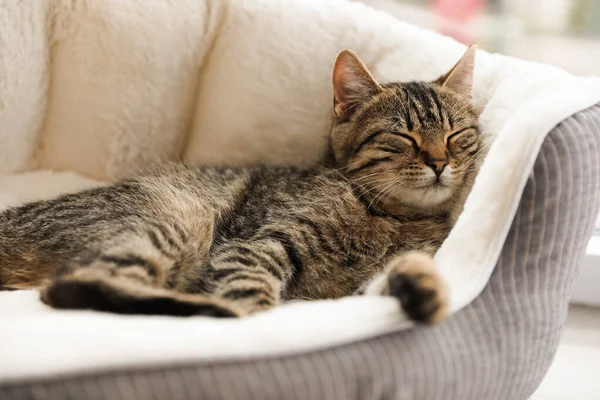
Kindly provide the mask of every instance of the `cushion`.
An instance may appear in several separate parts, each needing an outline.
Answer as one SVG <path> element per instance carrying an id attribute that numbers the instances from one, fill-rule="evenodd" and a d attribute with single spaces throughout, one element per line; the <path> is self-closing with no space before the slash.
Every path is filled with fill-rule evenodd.
<path id="1" fill-rule="evenodd" d="M 261 399 L 372 399 L 376 398 L 474 400 L 528 399 L 543 377 L 554 355 L 567 312 L 570 289 L 593 224 L 593 215 L 600 199 L 600 105 L 566 119 L 548 134 L 541 149 L 494 272 L 482 293 L 470 304 L 441 326 L 402 330 L 403 326 L 339 345 L 310 350 L 220 359 L 205 359 L 193 350 L 205 339 L 205 331 L 195 332 L 194 342 L 186 342 L 188 355 L 172 354 L 172 342 L 181 339 L 180 332 L 173 332 L 161 341 L 143 339 L 152 330 L 136 336 L 127 334 L 127 324 L 119 332 L 96 324 L 91 330 L 98 331 L 85 342 L 64 327 L 50 330 L 50 338 L 46 339 L 51 318 L 32 292 L 0 293 L 0 314 L 13 317 L 2 321 L 0 356 L 0 398 L 13 400 L 33 398 L 62 399 L 218 399 L 222 398 Z M 106 348 L 107 338 L 121 343 L 118 349 Z M 132 347 L 141 363 L 131 363 Z M 62 335 L 76 341 L 74 347 L 64 342 Z M 167 321 L 147 327 L 163 329 Z M 4 330 L 14 325 L 20 325 L 18 332 Z M 246 338 L 239 335 L 228 346 Z M 77 358 L 81 350 L 90 359 Z M 17 333 L 28 337 L 19 341 Z M 92 353 L 89 348 L 101 347 Z"/>
<path id="2" fill-rule="evenodd" d="M 0 199 L 10 203 L 72 190 L 124 176 L 159 159 L 178 158 L 195 163 L 289 162 L 304 166 L 315 162 L 324 151 L 331 103 L 330 71 L 337 52 L 346 46 L 358 52 L 379 81 L 433 79 L 456 62 L 465 48 L 450 39 L 422 30 L 360 5 L 339 0 L 176 1 L 109 0 L 72 2 L 49 1 L 12 3 L 0 28 L 19 39 L 5 42 L 14 50 L 25 37 L 49 35 L 45 68 L 33 73 L 16 67 L 4 79 L 16 82 L 40 82 L 38 97 L 20 103 L 13 92 L 0 87 L 0 97 L 39 111 L 44 122 L 39 128 L 25 127 L 21 113 L 0 111 L 0 119 L 24 127 L 18 132 L 2 129 L 11 147 L 0 149 L 0 164 L 9 175 L 2 182 Z M 9 343 L 0 349 L 0 382 L 59 380 L 80 372 L 95 373 L 109 369 L 196 363 L 194 369 L 221 362 L 227 375 L 231 365 L 261 365 L 255 358 L 288 359 L 347 347 L 357 375 L 366 376 L 375 371 L 375 359 L 360 359 L 377 338 L 393 338 L 386 345 L 398 347 L 397 359 L 381 347 L 371 353 L 394 370 L 408 364 L 416 370 L 406 377 L 404 390 L 422 399 L 427 388 L 415 385 L 438 372 L 437 391 L 446 384 L 465 385 L 483 370 L 473 356 L 492 342 L 519 360 L 534 363 L 530 379 L 509 389 L 532 387 L 555 343 L 532 355 L 520 348 L 521 331 L 502 331 L 517 323 L 539 334 L 552 335 L 561 321 L 561 309 L 534 308 L 520 319 L 520 304 L 554 294 L 556 269 L 545 278 L 517 277 L 525 269 L 565 265 L 572 274 L 596 207 L 577 208 L 578 218 L 547 221 L 560 206 L 554 196 L 568 195 L 586 205 L 593 204 L 598 189 L 593 180 L 598 160 L 595 124 L 596 109 L 577 114 L 600 101 L 599 80 L 576 78 L 554 68 L 481 52 L 477 55 L 474 95 L 489 152 L 457 224 L 435 258 L 450 285 L 453 317 L 440 328 L 415 328 L 405 319 L 392 298 L 370 297 L 293 304 L 237 321 L 217 321 L 206 318 L 127 317 L 82 311 L 54 311 L 41 306 L 34 291 L 0 294 L 0 343 Z M 510 251 L 511 275 L 502 278 L 491 299 L 481 304 L 491 274 L 502 274 L 506 251 Z M 13 21 L 42 12 L 49 29 L 25 28 Z M 548 133 L 563 120 L 569 121 L 567 131 L 548 145 Z M 473 398 L 494 375 L 487 376 L 460 399 Z M 553 258 L 571 239 L 573 251 L 560 263 Z M 486 319 L 497 335 L 492 337 L 486 326 L 472 327 L 467 323 Z M 480 361 L 492 365 L 499 354 L 490 349 Z M 557 299 L 555 306 L 566 304 L 569 279 Z M 585 170 L 573 162 L 586 154 L 590 161 Z M 22 188 L 43 184 L 48 188 L 35 193 Z M 584 138 L 575 149 L 574 133 L 581 131 Z M 580 173 L 580 178 L 567 179 L 564 170 Z M 34 164 L 39 171 L 16 175 Z M 527 184 L 533 197 L 521 197 Z M 470 369 L 458 376 L 457 365 Z M 591 121 L 570 120 L 572 114 Z M 537 157 L 543 142 L 548 149 Z M 43 169 L 71 171 L 56 174 Z M 501 307 L 496 316 L 490 307 Z"/>

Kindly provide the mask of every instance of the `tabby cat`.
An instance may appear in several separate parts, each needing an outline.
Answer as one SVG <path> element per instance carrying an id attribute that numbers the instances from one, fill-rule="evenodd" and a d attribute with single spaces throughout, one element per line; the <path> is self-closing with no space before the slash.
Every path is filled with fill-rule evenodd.
<path id="1" fill-rule="evenodd" d="M 52 200 L 34 202 L 0 212 L 0 286 L 6 290 L 41 287 L 41 300 L 54 308 L 89 309 L 129 314 L 205 315 L 219 317 L 241 316 L 271 308 L 286 300 L 336 298 L 353 294 L 372 294 L 396 296 L 411 319 L 427 323 L 440 321 L 446 315 L 448 298 L 444 282 L 437 273 L 431 256 L 449 233 L 480 148 L 477 118 L 470 100 L 475 49 L 471 47 L 451 71 L 433 82 L 377 83 L 360 59 L 348 49 L 339 54 L 333 72 L 334 100 L 334 121 L 330 137 L 330 165 L 301 170 L 290 167 L 261 166 L 247 167 L 200 167 L 171 162 L 140 176 L 113 185 L 62 196 Z"/>

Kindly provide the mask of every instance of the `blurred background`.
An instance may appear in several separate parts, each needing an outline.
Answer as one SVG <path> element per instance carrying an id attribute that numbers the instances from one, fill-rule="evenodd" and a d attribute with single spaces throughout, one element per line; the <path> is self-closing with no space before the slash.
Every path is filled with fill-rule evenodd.
<path id="1" fill-rule="evenodd" d="M 465 44 L 476 43 L 483 49 L 529 60 L 553 64 L 577 75 L 592 76 L 600 76 L 600 0 L 359 0 L 362 2 L 385 11 L 401 19 L 429 29 L 451 36 Z"/>

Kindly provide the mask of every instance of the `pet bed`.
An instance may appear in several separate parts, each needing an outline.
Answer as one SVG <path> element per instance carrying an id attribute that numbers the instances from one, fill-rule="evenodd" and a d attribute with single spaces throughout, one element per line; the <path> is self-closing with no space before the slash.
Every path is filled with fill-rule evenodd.
<path id="1" fill-rule="evenodd" d="M 463 213 L 435 258 L 451 289 L 451 317 L 439 327 L 414 326 L 405 320 L 393 298 L 368 297 L 290 304 L 242 320 L 125 316 L 82 311 L 56 311 L 43 306 L 34 291 L 0 292 L 0 398 L 161 399 L 215 398 L 266 399 L 526 399 L 538 385 L 552 360 L 566 315 L 571 285 L 595 220 L 600 184 L 600 81 L 575 77 L 558 69 L 478 51 L 473 92 L 488 152 Z M 0 200 L 4 207 L 96 185 L 124 176 L 160 159 L 178 158 L 195 163 L 287 162 L 305 166 L 316 161 L 325 150 L 331 103 L 331 67 L 337 53 L 344 48 L 355 49 L 379 81 L 433 79 L 454 64 L 466 48 L 450 39 L 420 29 L 363 6 L 341 0 L 47 0 L 4 1 L 0 6 Z"/>

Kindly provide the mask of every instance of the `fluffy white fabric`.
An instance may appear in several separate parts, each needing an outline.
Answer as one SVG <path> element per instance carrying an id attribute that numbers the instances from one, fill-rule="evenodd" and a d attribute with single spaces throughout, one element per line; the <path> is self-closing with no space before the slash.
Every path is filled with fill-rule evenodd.
<path id="1" fill-rule="evenodd" d="M 75 173 L 103 180 L 125 175 L 160 158 L 182 157 L 186 161 L 203 163 L 290 162 L 303 165 L 313 163 L 323 151 L 328 130 L 331 101 L 330 73 L 335 56 L 343 48 L 353 48 L 380 81 L 431 79 L 448 70 L 466 49 L 449 39 L 395 20 L 388 15 L 342 0 L 66 0 L 30 1 L 4 3 L 0 23 L 0 171 L 16 173 L 36 164 L 40 171 L 6 176 L 0 180 L 0 201 L 6 205 L 100 184 Z M 218 321 L 205 318 L 127 317 L 89 312 L 53 311 L 41 305 L 35 292 L 0 292 L 0 380 L 41 376 L 112 367 L 304 351 L 354 340 L 400 326 L 408 326 L 393 299 L 372 297 L 290 304 L 263 314 L 236 321 Z M 457 311 L 478 296 L 492 272 L 540 146 L 546 134 L 563 119 L 600 101 L 600 82 L 595 79 L 575 78 L 555 68 L 478 52 L 474 92 L 475 104 L 484 107 L 480 120 L 491 151 L 482 168 L 463 213 L 435 259 L 451 285 L 452 311 Z M 74 171 L 53 174 L 42 169 Z"/>

